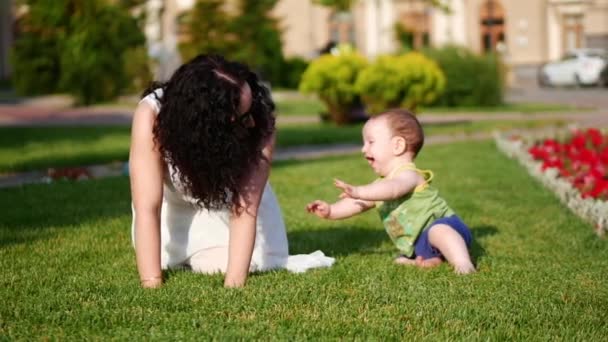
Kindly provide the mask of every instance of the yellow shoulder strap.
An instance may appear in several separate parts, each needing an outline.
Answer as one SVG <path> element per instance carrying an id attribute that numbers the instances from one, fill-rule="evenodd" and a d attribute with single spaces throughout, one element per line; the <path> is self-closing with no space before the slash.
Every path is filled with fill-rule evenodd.
<path id="1" fill-rule="evenodd" d="M 400 166 L 395 169 L 391 172 L 387 178 L 393 177 L 400 172 L 407 170 L 411 170 L 416 172 L 422 176 L 425 180 L 425 183 L 418 185 L 414 190 L 414 192 L 420 191 L 426 188 L 434 176 L 433 172 L 430 170 L 424 170 L 416 168 L 415 163 L 407 163 Z"/>
<path id="2" fill-rule="evenodd" d="M 414 171 L 422 175 L 427 182 L 430 182 L 434 176 L 432 171 L 430 170 L 424 170 L 416 168 L 415 164 L 413 163 L 406 163 L 396 168 L 392 171 L 389 174 L 387 178 L 390 178 L 403 171 L 408 170 Z"/>
<path id="3" fill-rule="evenodd" d="M 391 178 L 398 174 L 399 173 L 406 170 L 410 170 L 418 172 L 418 171 L 416 168 L 414 163 L 406 163 L 393 169 L 386 178 Z"/>

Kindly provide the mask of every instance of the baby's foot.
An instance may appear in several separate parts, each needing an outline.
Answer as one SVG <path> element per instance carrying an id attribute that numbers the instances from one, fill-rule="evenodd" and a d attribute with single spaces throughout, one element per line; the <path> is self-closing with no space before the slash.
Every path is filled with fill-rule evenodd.
<path id="1" fill-rule="evenodd" d="M 406 256 L 402 255 L 401 255 L 394 259 L 394 263 L 396 264 L 405 265 L 416 265 L 416 263 L 414 259 L 407 258 Z"/>
<path id="2" fill-rule="evenodd" d="M 466 274 L 468 274 L 476 272 L 476 270 L 474 266 L 470 263 L 466 263 L 468 264 L 459 265 L 455 265 L 454 269 L 455 273 L 463 275 Z"/>
<path id="3" fill-rule="evenodd" d="M 421 268 L 430 268 L 438 266 L 443 262 L 442 258 L 438 257 L 434 257 L 426 259 L 424 259 L 420 256 L 418 256 L 415 261 L 416 266 L 417 266 Z"/>

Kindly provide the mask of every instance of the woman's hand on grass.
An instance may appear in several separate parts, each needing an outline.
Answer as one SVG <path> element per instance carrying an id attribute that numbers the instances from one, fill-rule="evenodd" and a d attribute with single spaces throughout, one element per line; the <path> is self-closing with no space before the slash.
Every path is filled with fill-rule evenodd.
<path id="1" fill-rule="evenodd" d="M 141 286 L 144 288 L 158 288 L 162 286 L 162 277 L 160 276 L 155 276 L 157 277 L 153 277 L 142 279 L 141 280 Z"/>

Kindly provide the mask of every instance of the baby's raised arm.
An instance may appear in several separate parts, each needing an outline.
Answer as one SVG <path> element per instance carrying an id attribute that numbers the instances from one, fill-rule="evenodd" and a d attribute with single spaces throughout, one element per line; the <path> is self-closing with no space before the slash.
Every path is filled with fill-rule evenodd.
<path id="1" fill-rule="evenodd" d="M 392 178 L 379 180 L 369 184 L 358 186 L 354 186 L 337 179 L 334 182 L 335 186 L 339 188 L 343 191 L 343 196 L 345 196 L 355 200 L 372 201 L 384 201 L 397 199 L 414 190 L 417 185 L 423 181 L 419 175 L 414 171 L 410 171 L 409 170 L 400 173 L 396 176 Z"/>
<path id="2" fill-rule="evenodd" d="M 357 200 L 350 198 L 344 198 L 332 204 L 319 200 L 315 200 L 307 205 L 307 211 L 316 215 L 321 218 L 334 220 L 347 218 L 355 215 L 374 207 L 374 203 L 369 201 Z"/>

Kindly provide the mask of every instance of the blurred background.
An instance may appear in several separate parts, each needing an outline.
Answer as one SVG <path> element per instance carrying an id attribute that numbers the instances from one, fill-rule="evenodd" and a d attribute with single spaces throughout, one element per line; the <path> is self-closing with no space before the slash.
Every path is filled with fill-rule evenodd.
<path id="1" fill-rule="evenodd" d="M 448 84 L 425 90 L 432 99 L 426 104 L 458 105 L 458 93 L 454 93 L 455 85 L 471 83 L 471 79 L 494 73 L 489 79 L 466 89 L 494 87 L 493 93 L 479 93 L 479 99 L 466 100 L 466 105 L 491 105 L 502 101 L 502 87 L 516 87 L 528 82 L 547 86 L 558 82 L 543 66 L 579 49 L 594 49 L 605 60 L 604 52 L 608 45 L 608 0 L 274 0 L 0 0 L 0 84 L 24 96 L 54 93 L 71 93 L 81 105 L 112 100 L 120 95 L 141 92 L 150 80 L 166 80 L 180 64 L 200 53 L 214 52 L 247 63 L 274 89 L 296 89 L 316 93 L 329 104 L 339 102 L 320 93 L 320 89 L 302 83 L 302 74 L 322 55 L 351 53 L 363 57 L 368 64 L 380 56 L 419 52 L 439 66 Z M 599 69 L 597 77 L 582 81 L 580 73 L 569 77 L 575 82 L 603 85 Z M 598 63 L 598 68 L 605 69 L 606 63 Z"/>

